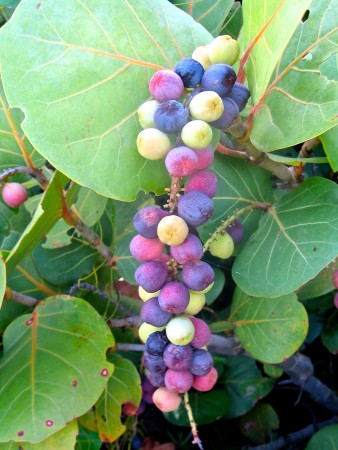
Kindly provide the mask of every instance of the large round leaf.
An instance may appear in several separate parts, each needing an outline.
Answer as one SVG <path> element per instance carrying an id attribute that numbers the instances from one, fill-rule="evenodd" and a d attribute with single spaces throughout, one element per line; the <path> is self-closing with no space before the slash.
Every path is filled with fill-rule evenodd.
<path id="1" fill-rule="evenodd" d="M 326 427 L 315 433 L 307 445 L 305 450 L 315 450 L 319 449 L 324 450 L 338 450 L 338 425 L 334 424 Z"/>
<path id="2" fill-rule="evenodd" d="M 308 320 L 306 311 L 304 307 L 297 299 L 296 295 L 293 293 L 276 298 L 268 298 L 250 297 L 237 287 L 232 305 L 231 317 L 228 319 L 234 323 L 236 334 L 242 345 L 254 358 L 266 363 L 279 363 L 290 356 L 297 350 L 304 340 L 306 336 L 308 328 Z"/>
<path id="3" fill-rule="evenodd" d="M 105 355 L 107 348 L 114 345 L 114 339 L 107 325 L 94 309 L 83 300 L 70 297 L 51 297 L 38 305 L 32 315 L 24 315 L 15 320 L 6 330 L 3 337 L 4 354 L 0 362 L 0 441 L 28 441 L 34 443 L 41 441 L 61 429 L 76 416 L 82 415 L 95 403 L 105 386 L 114 366 L 106 361 Z"/>
<path id="4" fill-rule="evenodd" d="M 137 118 L 137 110 L 140 104 L 149 98 L 148 83 L 154 72 L 162 68 L 173 68 L 182 57 L 191 55 L 196 46 L 209 43 L 213 37 L 189 16 L 165 0 L 120 1 L 102 0 L 39 2 L 32 0 L 22 0 L 13 18 L 0 32 L 0 53 L 4 84 L 9 103 L 22 108 L 26 116 L 23 127 L 32 143 L 52 164 L 77 182 L 107 196 L 129 201 L 135 198 L 140 189 L 160 193 L 169 181 L 162 161 L 147 161 L 137 153 L 135 141 L 140 128 Z"/>

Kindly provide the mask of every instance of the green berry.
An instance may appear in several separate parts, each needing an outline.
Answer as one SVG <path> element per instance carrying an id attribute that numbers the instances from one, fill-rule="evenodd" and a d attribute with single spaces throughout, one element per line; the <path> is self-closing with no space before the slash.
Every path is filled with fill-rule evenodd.
<path id="1" fill-rule="evenodd" d="M 154 114 L 157 108 L 160 104 L 157 100 L 149 100 L 151 101 L 144 102 L 138 109 L 138 111 L 139 121 L 143 129 L 150 128 L 156 128 L 154 121 Z"/>
<path id="2" fill-rule="evenodd" d="M 192 99 L 189 105 L 189 109 L 191 116 L 195 119 L 204 120 L 202 121 L 210 122 L 214 121 L 220 118 L 224 110 L 223 102 L 220 96 L 216 92 L 210 91 L 203 91 L 192 98 Z"/>
<path id="3" fill-rule="evenodd" d="M 239 57 L 240 49 L 238 42 L 227 35 L 219 36 L 213 40 L 209 47 L 209 57 L 212 63 L 213 64 L 222 63 L 230 65 L 236 64 L 235 63 Z"/>
<path id="4" fill-rule="evenodd" d="M 205 71 L 212 64 L 209 57 L 209 46 L 207 45 L 205 46 L 200 46 L 196 48 L 192 55 L 192 58 L 199 62 L 203 67 Z"/>
<path id="5" fill-rule="evenodd" d="M 188 317 L 182 316 L 177 316 L 170 320 L 166 327 L 166 333 L 168 338 L 170 342 L 176 345 L 185 345 L 189 344 L 192 340 L 196 331 L 192 322 Z"/>
<path id="6" fill-rule="evenodd" d="M 209 249 L 210 253 L 214 256 L 218 257 L 222 259 L 226 259 L 230 257 L 233 253 L 234 249 L 234 243 L 231 237 L 228 233 L 223 233 L 225 234 L 217 234 L 215 238 L 211 243 Z"/>
<path id="7" fill-rule="evenodd" d="M 187 123 L 183 128 L 181 132 L 181 137 L 185 145 L 194 149 L 202 149 L 206 147 L 211 143 L 212 139 L 212 130 L 210 126 L 205 122 L 201 120 L 194 120 Z"/>
<path id="8" fill-rule="evenodd" d="M 171 148 L 171 144 L 169 138 L 166 134 L 161 131 L 154 128 L 148 128 L 141 131 L 138 136 L 136 141 L 137 145 L 138 152 L 145 158 L 151 160 L 156 160 L 163 159 L 167 154 Z"/>

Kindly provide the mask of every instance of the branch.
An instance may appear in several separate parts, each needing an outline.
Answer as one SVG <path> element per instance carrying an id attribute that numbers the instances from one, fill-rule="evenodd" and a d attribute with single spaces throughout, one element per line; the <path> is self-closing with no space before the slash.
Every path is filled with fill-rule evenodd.
<path id="1" fill-rule="evenodd" d="M 21 173 L 29 176 L 33 178 L 38 182 L 42 189 L 46 189 L 48 185 L 48 180 L 45 176 L 42 171 L 34 167 L 32 168 L 22 166 L 22 167 L 9 168 L 3 171 L 0 175 L 0 183 L 5 181 L 16 174 Z"/>
<path id="2" fill-rule="evenodd" d="M 198 434 L 197 426 L 193 416 L 193 413 L 190 405 L 188 392 L 187 391 L 184 395 L 184 401 L 185 409 L 186 409 L 190 424 L 192 433 L 194 439 L 193 439 L 192 443 L 197 445 L 198 446 L 200 450 L 203 450 L 203 446 Z"/>
<path id="3" fill-rule="evenodd" d="M 248 153 L 242 151 L 231 149 L 223 145 L 219 142 L 217 145 L 217 149 L 219 153 L 227 155 L 236 157 L 238 158 L 250 160 L 250 157 Z"/>
<path id="4" fill-rule="evenodd" d="M 23 304 L 27 306 L 33 307 L 37 305 L 39 301 L 40 300 L 38 300 L 34 298 L 20 293 L 12 290 L 8 287 L 6 287 L 4 299 L 7 301 L 13 301 L 17 303 Z"/>
<path id="5" fill-rule="evenodd" d="M 253 447 L 245 447 L 245 450 L 277 450 L 285 448 L 290 448 L 291 444 L 298 443 L 307 439 L 311 437 L 318 430 L 330 425 L 338 423 L 338 417 L 332 417 L 334 418 L 325 421 L 318 424 L 313 424 L 306 427 L 301 430 L 289 434 L 267 444 L 257 446 Z"/>

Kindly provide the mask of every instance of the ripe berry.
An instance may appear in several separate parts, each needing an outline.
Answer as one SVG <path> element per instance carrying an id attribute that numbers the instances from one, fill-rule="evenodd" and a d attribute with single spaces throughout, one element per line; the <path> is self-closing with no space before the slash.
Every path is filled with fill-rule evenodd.
<path id="1" fill-rule="evenodd" d="M 226 231 L 231 237 L 234 243 L 235 244 L 239 243 L 244 237 L 244 231 L 245 233 L 244 227 L 242 223 L 239 219 L 236 218 L 234 222 L 233 222 L 225 229 Z M 338 282 L 337 280 L 337 284 L 338 286 Z"/>
<path id="2" fill-rule="evenodd" d="M 209 264 L 203 261 L 201 261 L 195 264 L 187 264 L 183 266 L 182 273 L 182 280 L 187 287 L 192 290 L 197 291 L 202 291 L 210 285 L 214 281 L 215 275 L 213 270 Z"/>
<path id="3" fill-rule="evenodd" d="M 168 266 L 164 263 L 151 261 L 147 261 L 140 265 L 137 269 L 135 273 L 135 279 L 136 283 L 140 285 L 148 292 L 155 292 L 159 290 L 163 286 L 167 279 L 168 273 Z"/>
<path id="4" fill-rule="evenodd" d="M 157 228 L 158 224 L 161 220 L 170 213 L 166 212 L 155 206 L 149 206 L 143 208 L 137 212 L 133 219 L 134 226 L 136 230 L 139 234 L 145 238 L 152 239 L 157 238 Z"/>
<path id="5" fill-rule="evenodd" d="M 212 214 L 213 210 L 213 203 L 211 199 L 205 194 L 201 192 L 195 191 L 191 191 L 179 198 L 177 210 L 180 217 L 184 219 L 188 225 L 195 227 L 200 226 L 208 220 Z"/>
<path id="6" fill-rule="evenodd" d="M 188 122 L 189 118 L 189 114 L 187 109 L 180 103 L 175 100 L 168 100 L 168 101 L 161 103 L 156 110 L 154 116 L 154 120 L 156 127 L 160 130 L 165 133 L 171 134 L 175 134 L 181 131 L 184 125 Z"/>
<path id="7" fill-rule="evenodd" d="M 26 201 L 28 197 L 28 193 L 26 189 L 22 184 L 15 182 L 6 183 L 2 189 L 2 198 L 5 203 L 9 206 L 13 208 L 18 207 Z"/>
<path id="8" fill-rule="evenodd" d="M 160 70 L 154 74 L 150 81 L 149 85 L 149 89 L 151 94 L 153 98 L 160 102 L 163 102 L 169 100 L 178 100 L 182 96 L 184 91 L 184 87 L 182 79 L 174 72 L 169 70 Z"/>
<path id="9" fill-rule="evenodd" d="M 175 65 L 174 72 L 178 74 L 183 81 L 184 87 L 189 88 L 193 88 L 197 86 L 201 81 L 201 79 L 204 73 L 204 69 L 202 65 L 196 60 L 192 58 L 185 58 Z"/>
<path id="10" fill-rule="evenodd" d="M 214 159 L 214 151 L 210 145 L 202 149 L 197 150 L 193 150 L 197 156 L 198 160 L 196 169 L 199 171 L 208 168 L 212 163 Z"/>
<path id="11" fill-rule="evenodd" d="M 154 260 L 160 257 L 164 248 L 164 244 L 158 239 L 149 239 L 145 238 L 139 234 L 134 237 L 130 243 L 130 251 L 133 257 L 139 261 L 147 261 Z"/>
<path id="12" fill-rule="evenodd" d="M 197 390 L 203 392 L 209 391 L 213 388 L 216 383 L 218 378 L 218 374 L 215 368 L 213 367 L 207 375 L 203 376 L 194 376 L 194 378 L 192 387 Z"/>
<path id="13" fill-rule="evenodd" d="M 153 333 L 158 332 L 156 331 L 161 331 L 165 329 L 165 326 L 160 327 L 156 327 L 152 325 L 145 322 L 143 323 L 142 323 L 138 330 L 139 338 L 143 343 L 146 343 L 149 336 Z"/>
<path id="14" fill-rule="evenodd" d="M 182 400 L 179 394 L 174 392 L 170 392 L 167 388 L 163 387 L 159 387 L 153 394 L 153 401 L 157 408 L 164 412 L 168 412 L 176 410 L 179 407 Z"/>
<path id="15" fill-rule="evenodd" d="M 165 331 L 158 331 L 149 335 L 149 336 L 146 342 L 145 347 L 148 352 L 149 353 L 153 355 L 163 355 L 165 349 L 169 343 L 169 341 L 166 335 Z"/>
<path id="16" fill-rule="evenodd" d="M 240 112 L 244 109 L 250 96 L 250 92 L 245 85 L 244 85 L 240 83 L 236 82 L 233 87 L 229 97 L 231 99 L 236 103 L 238 107 Z"/>
<path id="17" fill-rule="evenodd" d="M 184 393 L 188 391 L 192 387 L 193 381 L 193 376 L 190 371 L 182 371 L 178 372 L 170 369 L 168 369 L 165 374 L 164 379 L 166 388 L 171 392 Z"/>
<path id="18" fill-rule="evenodd" d="M 195 349 L 193 352 L 193 359 L 191 367 L 191 372 L 193 375 L 202 376 L 207 375 L 210 371 L 213 366 L 213 359 L 211 353 L 203 349 Z"/>
<path id="19" fill-rule="evenodd" d="M 166 348 L 163 354 L 163 359 L 166 367 L 172 370 L 179 372 L 190 370 L 191 365 L 193 360 L 193 351 L 190 345 L 182 345 L 184 346 L 179 345 L 169 344 Z"/>
<path id="20" fill-rule="evenodd" d="M 211 332 L 209 326 L 201 319 L 199 319 L 195 317 L 190 318 L 193 324 L 195 330 L 194 337 L 190 343 L 191 346 L 195 348 L 200 348 L 206 345 L 207 345 L 211 338 Z"/>
<path id="21" fill-rule="evenodd" d="M 161 308 L 165 311 L 169 313 L 176 314 L 180 314 L 185 310 L 189 303 L 190 296 L 188 288 L 181 282 L 177 281 L 170 281 L 165 284 L 160 291 L 158 302 Z"/>
<path id="22" fill-rule="evenodd" d="M 173 246 L 170 251 L 173 258 L 180 264 L 185 264 L 189 262 L 192 263 L 198 262 L 203 256 L 203 246 L 199 238 L 190 232 L 187 237 L 182 244 L 177 246 Z"/>
<path id="23" fill-rule="evenodd" d="M 202 192 L 210 198 L 214 197 L 217 191 L 217 177 L 214 173 L 210 171 L 205 170 L 203 171 L 199 171 L 192 175 L 188 180 L 185 186 L 185 192 L 188 193 L 192 191 L 197 191 Z"/>
<path id="24" fill-rule="evenodd" d="M 239 110 L 237 105 L 233 100 L 228 97 L 227 97 L 223 99 L 224 110 L 220 118 L 210 123 L 213 127 L 220 129 L 225 129 L 229 127 L 238 116 L 239 114 Z"/>
<path id="25" fill-rule="evenodd" d="M 171 143 L 167 135 L 161 131 L 155 128 L 148 128 L 141 131 L 138 136 L 136 142 L 138 151 L 140 155 L 147 159 L 152 160 L 156 160 L 163 159 L 169 151 L 171 147 Z"/>
<path id="26" fill-rule="evenodd" d="M 201 85 L 204 90 L 209 90 L 217 92 L 221 97 L 225 97 L 229 95 L 236 80 L 236 74 L 232 67 L 226 64 L 214 64 L 206 70 L 202 78 Z"/>
<path id="27" fill-rule="evenodd" d="M 165 326 L 169 321 L 172 315 L 171 312 L 166 311 L 160 306 L 159 302 L 158 297 L 154 297 L 143 303 L 141 310 L 140 316 L 143 321 L 157 327 Z"/>
<path id="28" fill-rule="evenodd" d="M 182 178 L 191 175 L 196 172 L 197 163 L 198 159 L 195 153 L 191 148 L 184 146 L 180 146 L 172 149 L 167 155 L 165 160 L 165 164 L 169 174 L 172 177 L 177 177 Z"/>

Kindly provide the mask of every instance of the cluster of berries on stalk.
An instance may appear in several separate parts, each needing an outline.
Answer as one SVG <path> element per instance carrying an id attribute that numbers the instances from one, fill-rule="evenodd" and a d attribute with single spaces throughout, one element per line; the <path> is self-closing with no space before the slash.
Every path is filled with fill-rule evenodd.
<path id="1" fill-rule="evenodd" d="M 150 160 L 165 159 L 165 165 L 172 180 L 168 211 L 155 206 L 149 206 L 138 211 L 134 218 L 134 226 L 138 233 L 130 243 L 131 254 L 142 263 L 135 272 L 135 279 L 139 286 L 139 294 L 144 303 L 141 310 L 142 323 L 139 329 L 139 336 L 146 348 L 143 358 L 146 376 L 147 395 L 163 411 L 172 411 L 180 405 L 181 395 L 193 388 L 199 391 L 209 391 L 217 382 L 217 372 L 213 365 L 213 358 L 206 346 L 211 338 L 210 329 L 204 321 L 194 316 L 200 312 L 205 304 L 205 293 L 212 287 L 215 275 L 211 266 L 202 260 L 203 250 L 196 228 L 208 221 L 213 211 L 213 199 L 217 190 L 217 176 L 208 169 L 213 160 L 214 154 L 211 144 L 213 133 L 212 128 L 227 129 L 245 106 L 250 94 L 245 86 L 236 82 L 236 74 L 231 66 L 239 57 L 239 44 L 228 36 L 219 36 L 208 46 L 197 48 L 191 58 L 182 59 L 173 70 L 160 70 L 154 74 L 149 83 L 149 89 L 153 99 L 142 104 L 138 110 L 140 123 L 143 128 L 137 138 L 137 148 L 141 155 Z M 181 187 L 184 182 L 184 195 Z M 149 385 L 154 387 L 154 393 Z"/>

